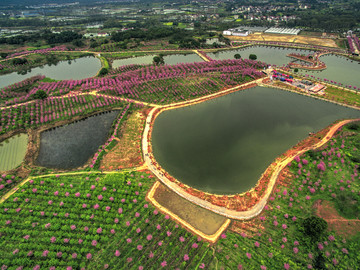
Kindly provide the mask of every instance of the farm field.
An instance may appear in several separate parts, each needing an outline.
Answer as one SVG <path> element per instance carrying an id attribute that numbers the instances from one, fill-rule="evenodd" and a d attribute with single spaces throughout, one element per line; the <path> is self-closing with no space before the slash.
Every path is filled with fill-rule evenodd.
<path id="1" fill-rule="evenodd" d="M 360 125 L 356 123 L 347 126 L 323 148 L 305 154 L 295 159 L 284 173 L 265 209 L 260 216 L 248 222 L 233 222 L 228 230 L 222 234 L 219 241 L 211 246 L 206 242 L 188 232 L 175 223 L 169 216 L 161 214 L 150 204 L 145 201 L 145 194 L 154 181 L 153 175 L 143 172 L 137 172 L 104 174 L 93 172 L 85 172 L 80 175 L 57 175 L 46 177 L 35 177 L 20 188 L 20 190 L 1 204 L 2 247 L 1 260 L 9 269 L 18 267 L 31 268 L 58 268 L 74 269 L 84 267 L 88 269 L 118 268 L 137 269 L 186 268 L 227 269 L 241 268 L 248 269 L 309 269 L 322 267 L 327 268 L 356 269 L 359 244 L 356 228 L 349 223 L 346 233 L 334 226 L 338 221 L 328 220 L 329 225 L 318 217 L 319 200 L 333 204 L 332 210 L 344 219 L 359 221 L 358 205 L 352 202 L 359 199 L 358 169 Z M 317 231 L 307 225 L 312 222 L 318 223 Z"/>
<path id="2" fill-rule="evenodd" d="M 212 60 L 205 52 L 187 50 L 205 61 L 197 62 L 189 58 L 189 63 L 162 65 L 137 63 L 111 68 L 113 44 L 103 44 L 103 50 L 109 52 L 100 56 L 102 68 L 95 77 L 58 80 L 39 75 L 0 88 L 0 143 L 24 133 L 28 137 L 25 156 L 13 168 L 0 171 L 0 269 L 260 269 L 357 269 L 360 258 L 359 207 L 360 121 L 345 125 L 323 146 L 295 157 L 279 175 L 269 198 L 260 214 L 241 220 L 232 219 L 215 213 L 214 208 L 202 208 L 172 189 L 159 177 L 147 157 L 153 124 L 149 119 L 153 112 L 172 109 L 191 110 L 200 102 L 217 103 L 220 97 L 237 91 L 233 96 L 256 91 L 255 86 L 277 87 L 278 83 L 271 83 L 265 71 L 267 63 L 244 58 L 238 59 Z M 81 163 L 66 168 L 35 163 L 41 152 L 41 134 L 58 134 L 60 130 L 83 125 L 87 120 L 110 112 L 114 114 L 105 127 L 95 122 L 91 128 L 100 129 L 105 136 L 98 140 L 96 131 L 85 135 L 97 145 Z M 334 84 L 327 87 L 322 102 L 329 101 L 359 109 L 359 94 Z M 243 197 L 248 203 L 241 206 L 251 208 L 266 190 L 264 182 L 262 186 L 232 196 Z M 51 145 L 64 141 L 73 152 L 83 152 L 75 148 L 81 143 L 72 143 L 72 139 L 81 141 L 80 131 L 71 136 L 60 135 Z M 270 101 L 271 90 L 264 90 L 254 105 L 245 102 L 241 107 L 262 107 Z M 19 52 L 16 58 L 29 58 L 29 66 L 34 64 L 38 54 L 51 55 L 53 48 L 44 48 L 43 52 L 31 54 Z M 233 211 L 228 195 L 206 193 L 207 198 L 212 198 L 220 204 L 225 202 L 226 210 Z M 160 42 L 146 42 L 140 46 L 145 50 L 150 48 L 171 49 L 174 45 Z M 324 130 L 309 137 L 309 144 L 316 142 L 325 134 Z M 180 187 L 190 194 L 195 193 L 193 187 L 181 183 Z M 66 150 L 64 145 L 57 152 L 45 151 L 49 160 L 59 152 Z M 61 158 L 71 163 L 76 153 L 65 155 Z M 307 44 L 331 46 L 308 38 Z M 229 100 L 224 111 L 235 105 L 234 100 Z M 246 113 L 247 121 L 254 121 L 254 114 Z M 302 147 L 301 142 L 288 151 L 297 151 Z M 280 156 L 268 168 L 270 173 L 279 160 Z M 85 52 L 77 51 L 74 55 L 84 56 Z M 205 196 L 203 191 L 198 191 L 198 198 Z M 129 50 L 118 56 L 132 55 Z M 288 96 L 306 93 L 282 93 Z M 231 111 L 228 117 L 240 117 Z M 247 145 L 257 136 L 253 133 Z M 209 113 L 202 121 L 210 121 Z M 175 137 L 168 135 L 171 144 Z M 133 55 L 147 55 L 139 51 Z M 308 80 L 317 81 L 312 75 Z M 269 176 L 264 173 L 263 182 Z M 304 116 L 295 113 L 295 118 Z M 236 208 L 238 212 L 248 210 Z M 180 124 L 179 119 L 173 121 Z"/>
<path id="3" fill-rule="evenodd" d="M 285 42 L 305 44 L 306 44 L 318 46 L 323 46 L 337 48 L 338 46 L 335 41 L 335 40 L 328 38 L 313 37 L 297 35 L 296 36 L 292 35 L 269 34 L 252 34 L 245 37 L 233 36 L 227 36 L 230 40 L 235 41 L 249 40 L 254 41 L 262 41 Z"/>

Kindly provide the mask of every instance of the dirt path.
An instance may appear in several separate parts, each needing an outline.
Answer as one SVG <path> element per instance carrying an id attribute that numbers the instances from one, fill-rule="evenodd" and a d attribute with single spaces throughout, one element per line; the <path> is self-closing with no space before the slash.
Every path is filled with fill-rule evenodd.
<path id="1" fill-rule="evenodd" d="M 316 215 L 324 219 L 328 224 L 328 230 L 332 230 L 345 237 L 347 237 L 355 235 L 359 232 L 360 228 L 360 219 L 347 219 L 341 216 L 335 208 L 332 202 L 319 200 L 315 202 L 313 207 L 316 209 Z"/>
<path id="2" fill-rule="evenodd" d="M 23 186 L 28 182 L 35 179 L 48 177 L 55 176 L 60 175 L 58 176 L 71 175 L 90 174 L 90 173 L 95 174 L 95 173 L 106 174 L 112 174 L 128 172 L 135 171 L 142 171 L 148 168 L 144 165 L 141 166 L 132 168 L 125 169 L 120 171 L 83 171 L 71 172 L 59 173 L 42 175 L 36 176 L 32 176 L 25 179 L 12 188 L 10 191 L 3 195 L 0 199 L 0 204 L 7 200 L 9 197 L 19 190 L 19 188 Z"/>

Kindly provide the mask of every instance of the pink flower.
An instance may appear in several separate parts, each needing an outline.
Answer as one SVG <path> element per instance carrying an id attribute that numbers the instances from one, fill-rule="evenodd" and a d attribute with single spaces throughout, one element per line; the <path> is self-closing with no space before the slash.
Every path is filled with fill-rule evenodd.
<path id="1" fill-rule="evenodd" d="M 139 229 L 138 227 L 136 230 L 137 233 L 140 233 L 141 231 L 140 227 Z"/>
<path id="2" fill-rule="evenodd" d="M 251 258 L 251 253 L 246 253 L 246 255 L 250 260 Z"/>
<path id="3" fill-rule="evenodd" d="M 81 206 L 84 208 L 88 207 L 87 206 L 85 203 Z"/>
<path id="4" fill-rule="evenodd" d="M 47 256 L 49 252 L 50 251 L 47 250 L 43 251 L 42 255 L 43 257 L 47 257 Z"/>
<path id="5" fill-rule="evenodd" d="M 161 230 L 161 225 L 159 224 L 157 224 L 156 228 L 158 229 L 156 230 Z"/>
<path id="6" fill-rule="evenodd" d="M 127 238 L 126 242 L 127 240 L 127 243 L 131 243 L 132 241 L 132 239 L 131 238 Z"/>
<path id="7" fill-rule="evenodd" d="M 95 241 L 94 239 L 91 243 L 91 245 L 96 247 L 97 243 L 96 239 Z"/>
<path id="8" fill-rule="evenodd" d="M 52 243 L 56 242 L 56 238 L 54 236 L 50 238 L 50 242 Z"/>
<path id="9" fill-rule="evenodd" d="M 73 259 L 76 259 L 77 257 L 77 253 L 73 253 L 72 256 Z"/>
<path id="10" fill-rule="evenodd" d="M 74 225 L 72 225 L 70 226 L 71 230 L 75 230 L 76 228 L 76 226 Z"/>
<path id="11" fill-rule="evenodd" d="M 288 263 L 284 263 L 284 267 L 286 270 L 290 269 L 290 265 Z"/>
<path id="12" fill-rule="evenodd" d="M 150 251 L 149 258 L 153 258 L 154 256 L 153 252 Z"/>
<path id="13" fill-rule="evenodd" d="M 221 238 L 224 239 L 226 239 L 226 234 L 224 232 L 222 235 L 221 233 Z"/>
<path id="14" fill-rule="evenodd" d="M 143 246 L 142 245 L 138 245 L 137 248 L 139 251 L 143 249 Z"/>
<path id="15" fill-rule="evenodd" d="M 161 264 L 162 267 L 166 267 L 167 266 L 167 262 L 165 261 L 164 260 Z"/>
<path id="16" fill-rule="evenodd" d="M 62 252 L 58 252 L 57 255 L 58 258 L 61 258 L 62 256 Z"/>
<path id="17" fill-rule="evenodd" d="M 89 252 L 86 256 L 86 257 L 89 261 L 92 257 L 92 254 L 90 253 Z"/>
<path id="18" fill-rule="evenodd" d="M 115 251 L 115 256 L 118 257 L 120 256 L 120 251 L 118 250 Z"/>
<path id="19" fill-rule="evenodd" d="M 257 241 L 254 243 L 255 247 L 260 247 L 260 243 Z"/>
<path id="20" fill-rule="evenodd" d="M 75 194 L 76 197 L 80 197 L 81 194 L 78 192 L 76 193 Z"/>
<path id="21" fill-rule="evenodd" d="M 296 247 L 295 248 L 294 246 L 293 251 L 296 255 L 299 251 L 300 250 Z"/>
<path id="22" fill-rule="evenodd" d="M 334 241 L 335 239 L 336 238 L 332 235 L 331 235 L 328 237 L 329 241 Z"/>
<path id="23" fill-rule="evenodd" d="M 180 242 L 184 242 L 185 240 L 186 239 L 182 236 L 180 236 L 179 239 Z"/>
<path id="24" fill-rule="evenodd" d="M 136 212 L 135 215 L 135 217 L 140 217 L 140 213 Z"/>
<path id="25" fill-rule="evenodd" d="M 99 227 L 96 232 L 99 234 L 101 234 L 103 230 L 101 229 L 103 228 Z"/>
<path id="26" fill-rule="evenodd" d="M 152 240 L 152 235 L 150 234 L 148 235 L 146 236 L 148 237 L 146 237 L 148 241 Z"/>
<path id="27" fill-rule="evenodd" d="M 168 237 L 172 235 L 173 234 L 169 231 L 167 231 L 167 235 Z"/>
<path id="28" fill-rule="evenodd" d="M 185 254 L 184 257 L 184 261 L 188 261 L 189 259 L 189 258 L 188 254 Z"/>
<path id="29" fill-rule="evenodd" d="M 132 262 L 133 259 L 130 257 L 128 257 L 127 260 L 128 263 Z"/>
<path id="30" fill-rule="evenodd" d="M 102 195 L 98 195 L 97 199 L 98 197 L 98 200 L 102 200 L 103 198 L 103 196 Z"/>

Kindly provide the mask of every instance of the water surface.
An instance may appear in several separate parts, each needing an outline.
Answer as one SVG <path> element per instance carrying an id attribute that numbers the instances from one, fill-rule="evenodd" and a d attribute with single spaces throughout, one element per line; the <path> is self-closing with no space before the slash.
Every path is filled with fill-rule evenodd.
<path id="1" fill-rule="evenodd" d="M 31 71 L 23 75 L 19 74 L 16 72 L 11 73 L 0 76 L 0 88 L 4 87 L 11 84 L 24 80 L 33 76 L 40 75 L 44 75 L 47 77 L 58 80 L 67 80 L 72 79 L 77 80 L 95 76 L 101 67 L 101 63 L 99 59 L 94 57 L 84 57 L 82 58 L 76 59 L 68 61 L 61 61 L 56 65 L 47 65 L 40 67 L 32 68 Z"/>
<path id="2" fill-rule="evenodd" d="M 15 168 L 21 164 L 25 156 L 27 148 L 28 139 L 28 135 L 26 134 L 20 134 L 13 136 L 5 140 L 0 143 L 0 171 L 5 171 L 10 170 Z"/>
<path id="3" fill-rule="evenodd" d="M 256 87 L 247 90 L 235 93 L 195 105 L 161 113 L 155 121 L 152 136 L 153 149 L 155 158 L 163 168 L 180 181 L 201 190 L 218 194 L 232 194 L 244 192 L 255 186 L 260 176 L 275 158 L 308 136 L 309 132 L 314 132 L 318 131 L 339 119 L 360 117 L 360 111 L 355 110 L 312 98 L 271 88 Z"/>
<path id="4" fill-rule="evenodd" d="M 193 54 L 178 54 L 168 55 L 164 56 L 164 60 L 165 64 L 172 65 L 182 63 L 186 63 L 201 62 L 203 61 L 197 54 L 191 53 Z M 157 55 L 145 55 L 147 56 L 131 57 L 132 58 L 118 59 L 113 61 L 112 66 L 114 69 L 120 66 L 126 65 L 137 64 L 152 64 L 153 62 L 153 58 Z"/>
<path id="5" fill-rule="evenodd" d="M 36 161 L 37 164 L 47 167 L 63 169 L 71 169 L 81 166 L 88 161 L 89 158 L 93 156 L 100 146 L 105 143 L 106 140 L 113 122 L 119 113 L 118 111 L 112 111 L 112 112 L 100 114 L 74 123 L 41 133 L 39 155 Z"/>
<path id="6" fill-rule="evenodd" d="M 325 55 L 320 57 L 320 60 L 324 62 L 327 66 L 326 70 L 318 71 L 298 70 L 305 74 L 307 74 L 315 76 L 315 78 L 327 79 L 342 83 L 344 85 L 348 85 L 355 86 L 360 89 L 360 77 L 359 79 L 360 71 L 360 62 L 350 60 L 344 57 L 339 56 L 335 55 Z M 358 92 L 360 90 L 356 89 Z"/>

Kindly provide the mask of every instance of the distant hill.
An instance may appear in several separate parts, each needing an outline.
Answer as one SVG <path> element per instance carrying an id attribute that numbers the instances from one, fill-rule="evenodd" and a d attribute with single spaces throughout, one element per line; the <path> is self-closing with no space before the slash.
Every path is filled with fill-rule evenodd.
<path id="1" fill-rule="evenodd" d="M 92 3 L 99 2 L 129 2 L 125 0 L 99 0 L 0 0 L 0 6 L 7 6 L 12 5 L 10 6 L 25 5 L 30 5 L 49 4 L 60 4 L 78 2 L 82 4 Z"/>

